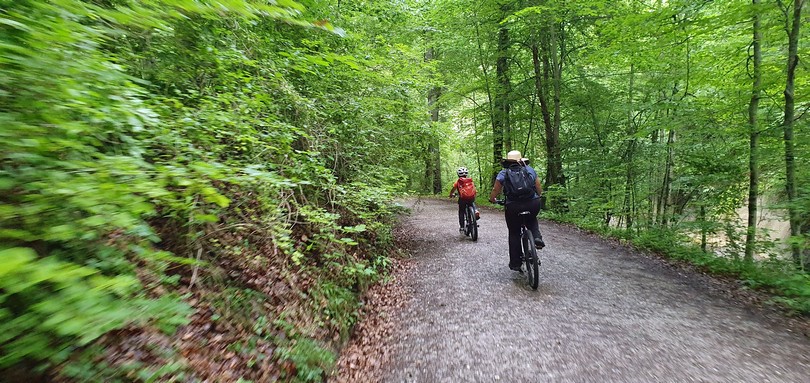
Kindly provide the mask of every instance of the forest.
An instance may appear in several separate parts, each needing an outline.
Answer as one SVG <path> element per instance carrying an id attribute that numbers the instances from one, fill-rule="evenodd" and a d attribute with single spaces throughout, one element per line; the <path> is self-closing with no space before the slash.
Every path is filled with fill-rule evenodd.
<path id="1" fill-rule="evenodd" d="M 0 375 L 12 381 L 243 381 L 324 381 L 359 315 L 364 290 L 383 280 L 398 250 L 392 227 L 404 211 L 396 199 L 409 195 L 447 195 L 460 165 L 470 168 L 483 204 L 506 152 L 519 149 L 544 178 L 545 218 L 568 223 L 682 261 L 773 295 L 773 302 L 800 316 L 810 313 L 810 137 L 810 71 L 803 59 L 810 49 L 804 26 L 809 11 L 804 0 L 477 0 L 0 0 Z"/>

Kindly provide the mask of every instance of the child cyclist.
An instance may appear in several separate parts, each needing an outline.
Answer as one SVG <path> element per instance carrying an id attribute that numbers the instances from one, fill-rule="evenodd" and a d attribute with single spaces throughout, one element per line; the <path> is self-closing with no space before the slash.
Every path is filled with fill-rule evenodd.
<path id="1" fill-rule="evenodd" d="M 465 167 L 460 167 L 457 171 L 458 177 L 459 177 L 453 185 L 449 197 L 452 198 L 457 190 L 459 195 L 458 204 L 459 232 L 463 234 L 465 229 L 464 216 L 467 205 L 471 205 L 475 211 L 476 220 L 480 218 L 480 214 L 475 204 L 476 190 L 472 179 L 468 177 L 468 169 Z"/>

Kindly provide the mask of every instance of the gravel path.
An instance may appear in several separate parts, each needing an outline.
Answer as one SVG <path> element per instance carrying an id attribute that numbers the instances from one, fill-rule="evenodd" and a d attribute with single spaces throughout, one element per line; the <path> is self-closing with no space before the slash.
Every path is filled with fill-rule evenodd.
<path id="1" fill-rule="evenodd" d="M 805 382 L 810 381 L 810 339 L 781 322 L 726 299 L 701 282 L 701 276 L 668 267 L 666 263 L 565 226 L 541 221 L 541 229 L 548 245 L 541 253 L 541 281 L 537 292 L 530 289 L 521 275 L 507 269 L 506 228 L 501 211 L 483 209 L 477 244 L 457 233 L 456 205 L 453 201 L 423 200 L 407 201 L 413 213 L 403 222 L 415 254 L 408 274 L 400 277 L 410 294 L 398 315 L 398 325 L 379 348 L 391 349 L 381 372 L 360 375 L 381 377 L 386 382 Z"/>

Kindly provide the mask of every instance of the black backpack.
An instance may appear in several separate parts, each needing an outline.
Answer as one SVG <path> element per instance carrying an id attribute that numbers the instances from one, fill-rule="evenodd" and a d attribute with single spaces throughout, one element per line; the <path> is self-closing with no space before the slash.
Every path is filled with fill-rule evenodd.
<path id="1" fill-rule="evenodd" d="M 515 201 L 531 199 L 536 193 L 535 184 L 535 177 L 523 165 L 516 164 L 506 168 L 504 184 L 504 193 L 509 200 Z"/>

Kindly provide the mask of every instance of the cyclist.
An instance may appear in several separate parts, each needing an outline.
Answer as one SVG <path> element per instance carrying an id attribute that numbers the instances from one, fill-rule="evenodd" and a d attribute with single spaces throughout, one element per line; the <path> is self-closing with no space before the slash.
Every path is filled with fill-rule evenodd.
<path id="1" fill-rule="evenodd" d="M 471 205 L 475 211 L 476 220 L 480 218 L 480 214 L 474 202 L 476 192 L 472 179 L 468 177 L 468 169 L 465 167 L 461 167 L 457 169 L 458 180 L 454 183 L 450 193 L 449 198 L 453 197 L 458 190 L 458 204 L 459 232 L 464 235 L 465 227 L 464 217 L 467 205 Z"/>
<path id="2" fill-rule="evenodd" d="M 509 268 L 515 271 L 522 271 L 521 264 L 522 257 L 520 232 L 525 216 L 519 216 L 521 212 L 527 211 L 531 212 L 531 218 L 526 220 L 525 225 L 533 234 L 536 248 L 543 248 L 545 244 L 540 233 L 537 218 L 540 208 L 540 195 L 542 191 L 542 186 L 536 172 L 528 163 L 528 159 L 522 157 L 521 153 L 515 150 L 508 153 L 506 158 L 502 160 L 503 169 L 497 174 L 495 183 L 491 192 L 489 200 L 494 203 L 498 195 L 503 191 L 505 195 L 505 218 L 508 229 L 509 254 L 510 258 Z"/>

